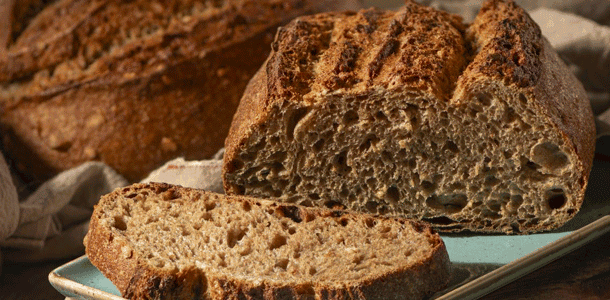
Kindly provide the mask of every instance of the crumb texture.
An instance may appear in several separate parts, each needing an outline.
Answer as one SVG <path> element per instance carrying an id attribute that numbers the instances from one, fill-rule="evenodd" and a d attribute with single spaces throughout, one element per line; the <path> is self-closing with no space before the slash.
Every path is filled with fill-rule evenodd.
<path id="1" fill-rule="evenodd" d="M 105 251 L 95 241 L 101 230 L 108 231 L 120 260 L 136 260 L 141 269 L 154 270 L 154 274 L 170 274 L 175 277 L 186 272 L 198 278 L 199 283 L 206 282 L 209 296 L 214 294 L 214 282 L 220 284 L 224 280 L 243 289 L 255 289 L 265 287 L 272 289 L 291 288 L 292 292 L 312 299 L 329 290 L 344 291 L 352 290 L 364 295 L 372 289 L 398 299 L 406 297 L 392 294 L 398 288 L 415 297 L 421 297 L 442 287 L 448 277 L 448 260 L 442 240 L 426 225 L 401 219 L 383 218 L 323 209 L 308 208 L 295 205 L 282 205 L 269 201 L 227 196 L 162 184 L 143 185 L 139 184 L 116 191 L 102 199 L 96 210 L 91 232 L 86 240 L 87 252 L 94 264 L 104 272 L 104 260 L 114 259 Z M 133 286 L 135 274 L 124 274 Z M 122 292 L 133 290 L 129 285 Z"/>
<path id="2" fill-rule="evenodd" d="M 226 193 L 270 197 L 307 206 L 339 207 L 364 212 L 421 219 L 441 230 L 520 233 L 557 228 L 575 215 L 582 203 L 593 154 L 594 127 L 592 114 L 583 89 L 540 34 L 540 30 L 523 10 L 510 1 L 487 1 L 472 25 L 466 27 L 455 17 L 409 2 L 398 12 L 366 10 L 353 14 L 324 14 L 299 18 L 280 30 L 266 68 L 260 71 L 249 85 L 263 87 L 257 92 L 244 95 L 225 145 L 227 149 L 223 176 Z"/>

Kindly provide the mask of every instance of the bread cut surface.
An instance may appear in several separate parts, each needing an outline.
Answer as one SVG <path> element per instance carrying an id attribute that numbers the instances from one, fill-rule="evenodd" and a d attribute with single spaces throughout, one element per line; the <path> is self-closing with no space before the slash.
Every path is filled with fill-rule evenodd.
<path id="1" fill-rule="evenodd" d="M 38 3 L 31 1 L 16 1 L 13 28 L 6 52 L 0 55 L 0 122 L 3 146 L 8 159 L 26 182 L 46 180 L 64 170 L 72 168 L 86 161 L 103 161 L 131 181 L 138 181 L 170 159 L 181 156 L 191 160 L 208 158 L 222 148 L 231 120 L 247 82 L 267 58 L 276 28 L 297 16 L 343 7 L 356 1 L 294 0 L 156 1 L 61 0 Z"/>
<path id="2" fill-rule="evenodd" d="M 449 278 L 449 259 L 442 240 L 428 225 L 408 220 L 281 204 L 275 202 L 240 196 L 228 196 L 165 184 L 133 184 L 102 197 L 95 209 L 85 241 L 86 253 L 93 264 L 114 283 L 124 296 L 131 299 L 240 299 L 245 297 L 255 299 L 419 299 L 445 287 Z"/>
<path id="3" fill-rule="evenodd" d="M 325 206 L 425 220 L 442 231 L 518 232 L 525 233 L 557 228 L 575 215 L 581 206 L 592 163 L 595 131 L 591 109 L 582 86 L 564 65 L 526 12 L 511 1 L 487 1 L 472 24 L 462 24 L 458 17 L 408 1 L 399 11 L 364 10 L 357 13 L 327 13 L 298 18 L 278 31 L 268 63 L 251 80 L 235 116 L 227 139 L 223 175 L 226 193 L 276 198 L 282 201 L 310 206 Z"/>

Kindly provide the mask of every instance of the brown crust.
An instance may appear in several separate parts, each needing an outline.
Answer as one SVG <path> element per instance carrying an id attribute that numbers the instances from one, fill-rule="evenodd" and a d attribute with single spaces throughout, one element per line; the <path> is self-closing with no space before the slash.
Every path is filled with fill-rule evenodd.
<path id="1" fill-rule="evenodd" d="M 478 51 L 465 73 L 468 78 L 477 76 L 490 77 L 503 81 L 507 85 L 514 85 L 520 88 L 526 88 L 536 85 L 541 75 L 542 67 L 541 56 L 543 45 L 541 30 L 523 9 L 511 1 L 494 0 L 485 2 L 475 20 L 468 30 L 469 37 L 474 43 Z"/>
<path id="2" fill-rule="evenodd" d="M 450 268 L 449 258 L 444 244 L 440 237 L 426 224 L 401 219 L 402 222 L 410 222 L 420 233 L 428 236 L 433 244 L 428 257 L 421 259 L 419 263 L 376 278 L 368 277 L 360 281 L 346 282 L 342 285 L 327 286 L 321 283 L 305 284 L 301 286 L 284 285 L 261 280 L 255 283 L 217 275 L 210 271 L 193 267 L 184 270 L 166 271 L 160 270 L 146 264 L 133 247 L 123 236 L 100 224 L 104 202 L 113 201 L 118 197 L 142 190 L 152 190 L 156 193 L 171 191 L 177 191 L 182 195 L 197 196 L 196 199 L 204 199 L 209 192 L 160 183 L 136 184 L 122 188 L 102 197 L 92 216 L 88 233 L 84 241 L 88 258 L 104 275 L 114 283 L 124 297 L 131 299 L 307 299 L 315 297 L 319 299 L 401 299 L 407 297 L 421 298 L 440 289 L 448 283 Z M 299 207 L 292 205 L 284 205 L 269 201 L 262 201 L 252 198 L 240 196 L 226 196 L 223 201 L 249 202 L 253 205 L 260 204 L 291 213 L 295 208 L 303 219 L 311 215 L 326 218 L 337 218 L 348 215 L 354 218 L 368 218 L 372 216 L 315 208 Z"/>
<path id="3" fill-rule="evenodd" d="M 403 85 L 413 89 L 425 90 L 442 98 L 448 98 L 457 78 L 466 64 L 465 54 L 467 49 L 462 37 L 464 28 L 459 17 L 408 1 L 398 12 L 369 9 L 356 13 L 331 13 L 299 18 L 279 30 L 273 45 L 276 55 L 270 55 L 266 68 L 268 79 L 268 98 L 273 99 L 289 98 L 289 101 L 299 102 L 308 93 L 330 88 L 350 88 L 355 89 L 373 86 L 384 86 L 389 87 Z M 398 41 L 402 37 L 407 37 L 410 41 L 400 49 Z M 446 51 L 437 52 L 438 48 Z"/>
<path id="4" fill-rule="evenodd" d="M 533 89 L 533 93 L 542 109 L 551 123 L 555 125 L 560 132 L 567 145 L 571 145 L 579 158 L 577 166 L 581 174 L 577 182 L 581 188 L 578 192 L 579 207 L 582 203 L 593 163 L 596 131 L 594 118 L 589 100 L 582 85 L 561 60 L 555 51 L 546 51 L 552 47 L 546 39 L 544 43 L 543 70 L 539 83 Z"/>
<path id="5" fill-rule="evenodd" d="M 225 6 L 189 11 L 189 5 L 179 1 L 166 3 L 167 9 L 142 1 L 120 2 L 75 0 L 55 2 L 37 15 L 9 48 L 6 56 L 0 57 L 0 98 L 2 109 L 0 120 L 3 132 L 3 143 L 8 157 L 28 181 L 43 181 L 60 172 L 90 160 L 100 160 L 107 163 L 131 181 L 137 181 L 168 159 L 180 156 L 190 159 L 208 158 L 221 148 L 231 120 L 247 82 L 268 55 L 270 43 L 277 27 L 298 15 L 320 11 L 350 2 L 331 3 L 327 1 L 285 1 L 282 5 L 236 0 Z M 109 16 L 122 15 L 110 22 Z M 165 25 L 164 17 L 173 20 Z"/>
<path id="6" fill-rule="evenodd" d="M 253 78 L 239 106 L 225 144 L 226 150 L 222 174 L 232 173 L 242 164 L 238 156 L 249 138 L 256 138 L 267 119 L 274 113 L 270 110 L 293 104 L 297 107 L 309 106 L 308 93 L 333 92 L 344 90 L 348 93 L 356 95 L 372 87 L 413 89 L 459 105 L 471 98 L 463 96 L 487 86 L 500 87 L 524 101 L 530 101 L 526 105 L 556 129 L 568 151 L 574 151 L 577 158 L 575 164 L 577 177 L 573 179 L 578 188 L 574 191 L 575 207 L 579 208 L 582 203 L 593 159 L 595 136 L 594 118 L 586 95 L 581 85 L 542 36 L 540 30 L 527 13 L 512 1 L 492 0 L 485 2 L 475 21 L 467 29 L 458 25 L 456 19 L 440 13 L 435 14 L 410 2 L 399 12 L 360 11 L 356 16 L 349 14 L 322 14 L 300 18 L 280 30 L 274 43 L 275 47 L 266 64 Z M 401 56 L 416 62 L 422 56 L 421 64 L 412 64 L 412 68 L 402 68 L 395 54 L 385 55 L 385 49 L 392 49 L 392 20 L 402 21 L 400 15 L 406 11 L 424 12 L 411 19 L 423 18 L 423 24 L 429 21 L 438 23 L 435 27 L 447 29 L 433 34 L 430 40 L 439 42 L 415 51 L 406 50 Z M 293 42 L 301 35 L 306 36 L 313 26 L 328 28 L 309 36 L 314 41 L 330 40 L 323 53 L 313 60 L 316 65 L 297 69 L 299 54 Z M 347 27 L 362 28 L 365 34 L 373 31 L 365 29 L 368 23 L 386 27 L 374 45 L 342 42 L 342 37 L 326 37 L 323 33 L 330 30 L 334 32 L 348 32 Z M 534 225 L 526 231 L 548 230 L 560 226 L 574 215 L 574 211 L 557 217 L 557 222 L 550 225 Z M 426 61 L 430 50 L 443 49 L 443 58 L 437 61 Z M 237 187 L 229 183 L 223 174 L 225 191 L 230 194 L 241 194 Z M 355 63 L 354 57 L 358 57 L 366 63 Z M 475 224 L 464 224 L 469 229 L 476 228 Z M 367 53 L 371 54 L 369 59 L 361 57 Z M 383 62 L 389 58 L 397 60 Z M 296 74 L 295 70 L 305 70 Z M 312 75 L 314 68 L 318 73 Z"/>

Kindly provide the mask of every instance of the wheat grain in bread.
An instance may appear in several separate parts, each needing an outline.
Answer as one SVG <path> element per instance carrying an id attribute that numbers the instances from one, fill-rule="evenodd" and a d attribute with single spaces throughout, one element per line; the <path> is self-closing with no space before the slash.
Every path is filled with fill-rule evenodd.
<path id="1" fill-rule="evenodd" d="M 207 158 L 221 148 L 233 115 L 247 82 L 269 54 L 271 41 L 278 26 L 299 15 L 356 5 L 357 1 L 298 0 L 148 1 L 69 0 L 43 1 L 15 1 L 6 54 L 0 55 L 0 123 L 6 157 L 27 182 L 41 182 L 62 171 L 92 160 L 104 161 L 131 181 L 138 181 L 168 160 L 180 156 L 190 160 Z"/>
<path id="2" fill-rule="evenodd" d="M 592 163 L 595 131 L 591 109 L 582 86 L 561 61 L 527 13 L 511 1 L 486 1 L 472 24 L 463 24 L 458 17 L 409 1 L 398 11 L 363 10 L 357 13 L 327 13 L 298 18 L 278 31 L 271 56 L 250 82 L 235 116 L 227 139 L 223 173 L 226 193 L 275 198 L 285 202 L 313 205 L 340 206 L 351 210 L 409 217 L 427 221 L 440 231 L 515 232 L 526 233 L 557 228 L 573 217 L 581 206 Z"/>
<path id="3" fill-rule="evenodd" d="M 239 196 L 229 196 L 160 183 L 134 185 L 119 189 L 103 197 L 95 208 L 85 242 L 86 252 L 92 263 L 115 284 L 124 297 L 135 299 L 420 299 L 446 286 L 449 278 L 449 259 L 442 240 L 428 225 L 407 220 L 280 204 L 271 201 Z"/>

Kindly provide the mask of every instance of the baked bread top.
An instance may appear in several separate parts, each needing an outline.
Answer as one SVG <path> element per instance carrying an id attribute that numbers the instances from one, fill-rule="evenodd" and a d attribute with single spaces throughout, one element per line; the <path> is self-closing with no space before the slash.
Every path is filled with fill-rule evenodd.
<path id="1" fill-rule="evenodd" d="M 511 1 L 486 1 L 472 24 L 463 25 L 458 17 L 409 1 L 397 12 L 366 10 L 355 13 L 328 13 L 298 18 L 278 31 L 267 65 L 254 76 L 244 94 L 227 138 L 223 178 L 227 193 L 271 197 L 311 205 L 339 205 L 349 209 L 413 217 L 430 221 L 440 230 L 469 230 L 489 232 L 531 232 L 556 228 L 572 217 L 581 206 L 592 163 L 595 131 L 591 109 L 582 86 L 560 60 L 526 12 Z"/>
<path id="2" fill-rule="evenodd" d="M 24 88 L 20 89 L 26 94 L 60 83 L 79 81 L 84 82 L 111 73 L 124 81 L 134 80 L 134 76 L 124 75 L 129 73 L 146 74 L 158 72 L 163 63 L 177 63 L 183 58 L 192 56 L 194 51 L 201 55 L 204 49 L 222 48 L 225 44 L 238 42 L 269 28 L 271 24 L 278 25 L 298 15 L 333 8 L 330 1 L 268 1 L 262 2 L 246 0 L 208 1 L 170 1 L 162 4 L 145 1 L 118 2 L 105 0 L 87 1 L 64 0 L 48 5 L 28 23 L 16 22 L 15 40 L 9 44 L 9 51 L 0 63 L 0 81 L 4 82 L 36 74 L 43 69 L 51 74 L 38 74 L 49 78 L 41 82 L 21 82 L 30 84 L 30 89 Z M 174 58 L 169 62 L 163 57 L 168 55 Z M 334 7 L 345 6 L 344 1 Z M 115 63 L 119 57 L 122 63 Z"/>
<path id="3" fill-rule="evenodd" d="M 15 19 L 21 29 L 15 31 L 5 55 L 0 56 L 0 123 L 7 158 L 26 182 L 43 181 L 60 172 L 90 160 L 99 160 L 108 164 L 131 181 L 139 180 L 171 158 L 201 159 L 209 157 L 221 149 L 231 120 L 247 82 L 264 61 L 270 51 L 270 44 L 277 27 L 300 15 L 348 6 L 356 1 L 297 0 L 267 1 L 233 0 L 219 1 L 96 1 L 63 0 L 47 5 L 33 18 Z"/>
<path id="4" fill-rule="evenodd" d="M 443 288 L 448 283 L 450 266 L 447 253 L 440 237 L 424 224 L 403 219 L 381 218 L 370 215 L 278 204 L 271 201 L 244 197 L 228 196 L 166 184 L 152 183 L 134 185 L 116 190 L 102 198 L 95 209 L 88 234 L 85 239 L 86 253 L 93 264 L 115 284 L 124 297 L 131 299 L 352 299 L 419 299 Z"/>

